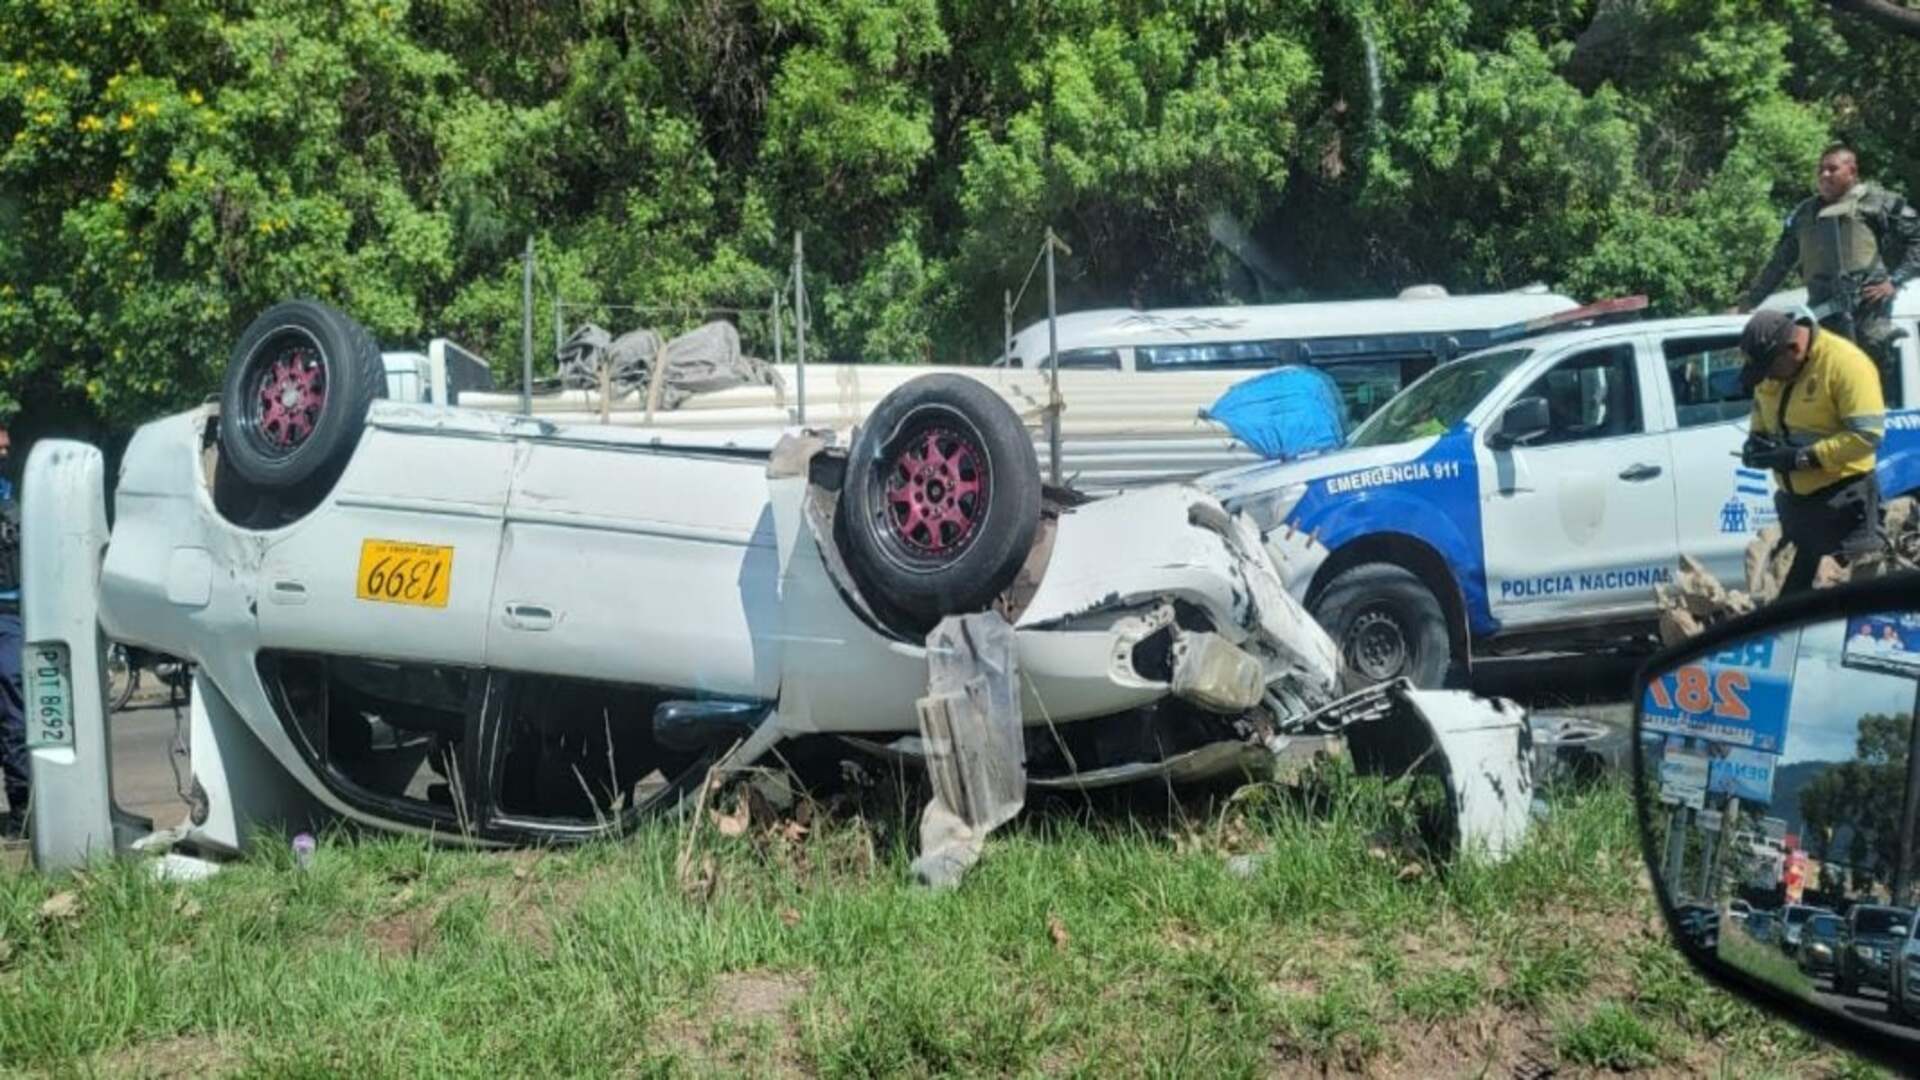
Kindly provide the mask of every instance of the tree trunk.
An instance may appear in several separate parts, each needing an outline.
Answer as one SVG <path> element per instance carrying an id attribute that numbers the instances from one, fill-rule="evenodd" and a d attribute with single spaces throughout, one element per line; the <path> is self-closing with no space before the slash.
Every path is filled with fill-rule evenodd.
<path id="1" fill-rule="evenodd" d="M 1830 6 L 1836 10 L 1865 18 L 1883 29 L 1911 37 L 1920 38 L 1920 9 L 1911 8 L 1891 0 L 1829 0 Z"/>

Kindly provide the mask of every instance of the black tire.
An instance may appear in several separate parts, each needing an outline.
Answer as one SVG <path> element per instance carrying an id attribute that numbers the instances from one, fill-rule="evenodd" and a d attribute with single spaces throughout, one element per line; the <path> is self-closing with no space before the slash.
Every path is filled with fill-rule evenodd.
<path id="1" fill-rule="evenodd" d="M 125 708 L 137 690 L 140 678 L 140 671 L 132 662 L 127 647 L 113 642 L 108 649 L 107 662 L 108 684 L 108 713 L 120 711 Z"/>
<path id="2" fill-rule="evenodd" d="M 1041 479 L 1032 441 L 1013 409 L 987 386 L 963 375 L 937 374 L 915 378 L 887 395 L 871 412 L 853 444 L 839 506 L 849 564 L 876 607 L 898 612 L 915 632 L 930 629 L 944 615 L 982 610 L 1011 583 L 1028 556 L 1041 518 Z"/>
<path id="3" fill-rule="evenodd" d="M 229 360 L 221 398 L 220 444 L 223 463 L 230 464 L 239 478 L 258 489 L 276 492 L 296 491 L 312 482 L 328 482 L 343 468 L 359 438 L 372 400 L 385 395 L 385 373 L 378 347 L 371 335 L 347 315 L 315 300 L 297 300 L 278 304 L 258 316 L 240 337 Z"/>
<path id="4" fill-rule="evenodd" d="M 1341 571 L 1321 590 L 1312 605 L 1312 614 L 1340 648 L 1342 686 L 1351 690 L 1406 676 L 1417 688 L 1441 688 L 1445 683 L 1454 660 L 1444 611 L 1435 595 L 1419 577 L 1397 564 L 1366 563 Z"/>

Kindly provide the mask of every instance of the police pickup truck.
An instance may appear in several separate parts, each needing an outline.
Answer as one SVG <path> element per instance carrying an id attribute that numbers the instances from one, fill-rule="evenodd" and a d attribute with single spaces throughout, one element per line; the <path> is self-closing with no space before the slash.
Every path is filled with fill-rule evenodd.
<path id="1" fill-rule="evenodd" d="M 1404 675 L 1423 687 L 1460 683 L 1474 654 L 1592 647 L 1641 639 L 1655 629 L 1654 586 L 1669 580 L 1682 553 L 1695 557 L 1730 588 L 1744 585 L 1744 552 L 1756 532 L 1775 520 L 1769 475 L 1740 465 L 1750 403 L 1738 380 L 1741 316 L 1657 320 L 1565 331 L 1488 348 L 1440 366 L 1412 384 L 1355 430 L 1342 449 L 1302 459 L 1255 465 L 1215 474 L 1203 482 L 1231 508 L 1245 510 L 1298 568 L 1289 586 L 1341 646 L 1353 678 L 1370 683 Z M 1886 397 L 1890 410 L 1878 473 L 1885 497 L 1920 493 L 1920 412 L 1899 407 L 1920 394 L 1920 286 L 1909 286 L 1895 303 L 1896 326 L 1907 331 Z M 1791 294 L 1769 302 L 1791 307 Z"/>

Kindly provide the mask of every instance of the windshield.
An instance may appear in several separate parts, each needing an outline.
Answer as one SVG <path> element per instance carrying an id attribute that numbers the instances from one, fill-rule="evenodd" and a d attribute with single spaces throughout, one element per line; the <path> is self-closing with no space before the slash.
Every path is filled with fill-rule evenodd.
<path id="1" fill-rule="evenodd" d="M 1492 389 L 1531 354 L 1531 349 L 1522 348 L 1474 355 L 1441 366 L 1412 384 L 1360 426 L 1349 439 L 1349 447 L 1385 446 L 1443 434 L 1464 419 Z"/>
<path id="2" fill-rule="evenodd" d="M 1841 920 L 1835 916 L 1822 915 L 1814 918 L 1809 923 L 1807 932 L 1820 937 L 1837 937 L 1841 928 Z"/>
<path id="3" fill-rule="evenodd" d="M 1873 908 L 1860 910 L 1855 917 L 1855 934 L 1887 934 L 1899 929 L 1904 929 L 1907 923 L 1907 913 L 1898 910 Z"/>
<path id="4" fill-rule="evenodd" d="M 1816 913 L 1816 909 L 1808 907 L 1792 907 L 1786 910 L 1785 920 L 1789 926 L 1799 926 Z"/>

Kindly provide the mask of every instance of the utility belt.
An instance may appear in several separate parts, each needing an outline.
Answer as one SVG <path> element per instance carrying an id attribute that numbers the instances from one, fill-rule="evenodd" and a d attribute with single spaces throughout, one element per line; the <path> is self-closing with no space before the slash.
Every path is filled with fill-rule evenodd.
<path id="1" fill-rule="evenodd" d="M 1811 493 L 1797 495 L 1782 490 L 1775 493 L 1775 504 L 1783 537 L 1801 550 L 1819 555 L 1832 554 L 1854 557 L 1870 554 L 1884 546 L 1880 490 L 1875 474 L 1868 473 L 1838 482 Z"/>
<path id="2" fill-rule="evenodd" d="M 1863 474 L 1845 477 L 1827 484 L 1808 492 L 1793 492 L 1782 486 L 1776 488 L 1775 495 L 1777 501 L 1786 503 L 1811 504 L 1827 500 L 1844 489 L 1858 485 L 1870 485 L 1873 492 L 1878 493 L 1877 473 L 1869 472 Z"/>

